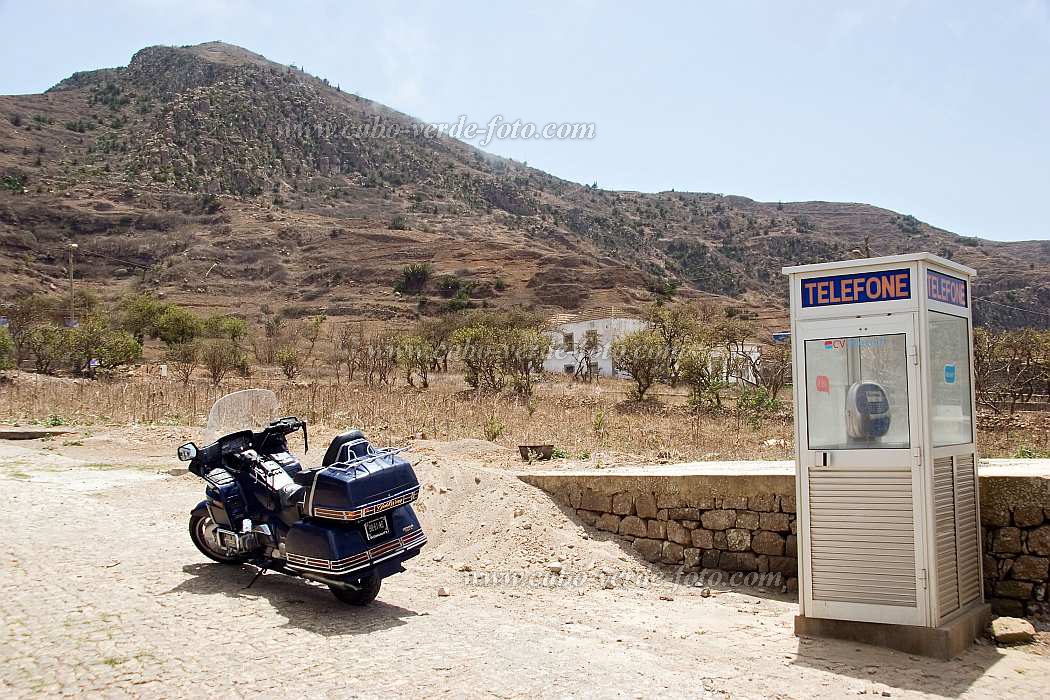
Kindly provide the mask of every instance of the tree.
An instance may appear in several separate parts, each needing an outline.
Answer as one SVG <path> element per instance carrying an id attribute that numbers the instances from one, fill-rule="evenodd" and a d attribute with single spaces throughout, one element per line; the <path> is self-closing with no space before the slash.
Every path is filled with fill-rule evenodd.
<path id="1" fill-rule="evenodd" d="M 235 342 L 228 339 L 218 338 L 212 338 L 201 341 L 200 350 L 201 362 L 209 376 L 214 386 L 219 386 L 225 377 L 231 372 L 244 365 L 243 351 Z"/>
<path id="2" fill-rule="evenodd" d="M 411 386 L 416 386 L 415 382 L 418 378 L 421 388 L 429 388 L 429 373 L 434 363 L 435 349 L 428 339 L 419 335 L 408 335 L 400 337 L 397 355 L 397 360 L 402 369 L 406 382 Z"/>
<path id="3" fill-rule="evenodd" d="M 696 308 L 686 303 L 656 304 L 649 308 L 646 318 L 649 329 L 658 335 L 664 346 L 664 355 L 667 363 L 666 378 L 672 384 L 677 382 L 679 374 L 679 357 L 683 348 L 691 338 L 697 335 L 700 330 L 699 317 Z"/>
<path id="4" fill-rule="evenodd" d="M 588 383 L 594 379 L 596 362 L 595 359 L 601 349 L 600 337 L 596 330 L 589 330 L 585 332 L 583 344 L 577 345 L 575 349 L 577 357 L 577 365 L 575 369 L 573 379 L 581 379 Z"/>
<path id="5" fill-rule="evenodd" d="M 63 363 L 68 354 L 67 333 L 65 329 L 49 324 L 41 324 L 31 328 L 25 337 L 24 344 L 25 350 L 33 358 L 35 370 L 48 375 Z"/>
<path id="6" fill-rule="evenodd" d="M 201 327 L 201 332 L 204 336 L 214 338 L 226 338 L 233 341 L 239 341 L 247 335 L 248 325 L 246 321 L 229 315 L 212 315 L 203 320 Z"/>
<path id="7" fill-rule="evenodd" d="M 616 370 L 628 374 L 636 385 L 634 396 L 637 400 L 644 400 L 645 395 L 651 386 L 666 376 L 668 361 L 666 354 L 666 343 L 659 333 L 648 330 L 643 330 L 627 334 L 612 344 L 613 365 Z"/>
<path id="8" fill-rule="evenodd" d="M 293 380 L 300 374 L 302 367 L 302 357 L 298 349 L 294 346 L 287 346 L 278 350 L 275 355 L 276 364 L 280 367 L 287 379 Z"/>
<path id="9" fill-rule="evenodd" d="M 145 337 L 155 335 L 155 330 L 158 319 L 169 306 L 147 294 L 130 294 L 123 297 L 118 304 L 118 314 L 120 327 L 131 334 L 141 343 Z"/>
<path id="10" fill-rule="evenodd" d="M 189 342 L 200 336 L 202 331 L 202 323 L 200 318 L 190 311 L 182 307 L 173 304 L 167 306 L 161 314 L 156 318 L 154 330 L 155 336 L 170 346 Z"/>
<path id="11" fill-rule="evenodd" d="M 472 388 L 498 392 L 504 388 L 506 380 L 503 370 L 502 355 L 499 336 L 500 331 L 490 325 L 471 325 L 459 329 L 454 332 L 451 339 L 452 345 L 457 351 L 464 366 L 464 379 Z"/>
<path id="12" fill-rule="evenodd" d="M 729 386 L 725 379 L 725 362 L 724 353 L 712 342 L 696 338 L 686 345 L 680 356 L 680 379 L 686 383 L 690 392 L 688 402 L 695 409 L 701 411 L 720 411 L 722 407 L 722 392 Z"/>
<path id="13" fill-rule="evenodd" d="M 171 368 L 174 375 L 180 380 L 184 387 L 188 385 L 194 371 L 200 365 L 201 357 L 201 350 L 199 341 L 191 341 L 170 347 L 165 354 L 165 361 Z"/>
<path id="14" fill-rule="evenodd" d="M 9 320 L 8 330 L 14 345 L 14 352 L 16 364 L 30 357 L 32 352 L 28 344 L 30 340 L 30 333 L 36 326 L 52 323 L 59 314 L 59 305 L 55 299 L 39 294 L 30 294 L 18 298 L 3 311 Z"/>
<path id="15" fill-rule="evenodd" d="M 94 377 L 98 369 L 112 370 L 133 362 L 141 357 L 142 347 L 128 331 L 110 329 L 107 317 L 97 314 L 83 318 L 78 327 L 68 330 L 66 339 L 67 355 L 71 370 L 75 373 Z"/>
<path id="16" fill-rule="evenodd" d="M 14 343 L 7 328 L 0 326 L 0 370 L 9 369 L 14 366 Z"/>
<path id="17" fill-rule="evenodd" d="M 524 329 L 514 329 L 506 332 L 505 350 L 503 366 L 516 392 L 526 399 L 531 397 L 535 382 L 542 374 L 544 361 L 548 356 L 551 342 L 550 338 L 534 329 L 526 328 Z"/>

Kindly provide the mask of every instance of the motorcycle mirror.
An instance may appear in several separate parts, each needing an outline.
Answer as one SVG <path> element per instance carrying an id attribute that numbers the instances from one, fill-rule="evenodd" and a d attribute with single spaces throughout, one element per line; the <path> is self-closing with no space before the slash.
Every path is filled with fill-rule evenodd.
<path id="1" fill-rule="evenodd" d="M 198 455 L 198 447 L 192 442 L 188 442 L 178 447 L 177 452 L 178 459 L 181 461 L 191 461 Z"/>

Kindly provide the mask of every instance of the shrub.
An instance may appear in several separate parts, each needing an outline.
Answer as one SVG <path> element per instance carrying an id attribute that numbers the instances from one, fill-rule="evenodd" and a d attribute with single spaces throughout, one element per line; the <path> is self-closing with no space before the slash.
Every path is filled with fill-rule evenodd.
<path id="1" fill-rule="evenodd" d="M 67 333 L 65 329 L 49 324 L 41 324 L 31 328 L 25 337 L 25 347 L 28 353 L 33 359 L 35 369 L 39 372 L 46 374 L 50 373 L 63 363 L 68 354 L 68 347 L 66 341 Z"/>
<path id="2" fill-rule="evenodd" d="M 95 315 L 83 319 L 79 326 L 66 332 L 67 358 L 71 369 L 74 373 L 94 376 L 97 369 L 112 370 L 135 361 L 141 356 L 142 347 L 129 332 L 121 330 L 114 330 L 109 327 L 106 317 Z"/>
<path id="3" fill-rule="evenodd" d="M 495 442 L 498 438 L 502 436 L 505 431 L 505 425 L 500 419 L 493 414 L 488 417 L 483 426 L 483 430 L 485 439 L 490 442 Z"/>
<path id="4" fill-rule="evenodd" d="M 288 346 L 277 350 L 275 354 L 275 362 L 281 369 L 286 378 L 293 381 L 301 372 L 302 368 L 302 358 L 297 348 L 293 346 Z"/>
<path id="5" fill-rule="evenodd" d="M 435 348 L 427 338 L 417 335 L 408 335 L 400 338 L 397 354 L 397 361 L 403 372 L 406 382 L 412 386 L 416 386 L 415 382 L 418 378 L 421 388 L 429 388 L 429 373 L 435 362 Z"/>
<path id="6" fill-rule="evenodd" d="M 170 346 L 186 343 L 195 339 L 201 335 L 202 329 L 202 323 L 200 318 L 190 311 L 177 305 L 168 305 L 156 319 L 152 334 Z"/>
<path id="7" fill-rule="evenodd" d="M 219 386 L 223 380 L 229 373 L 245 366 L 246 362 L 243 351 L 235 342 L 228 339 L 214 338 L 202 341 L 200 345 L 200 360 L 214 386 Z"/>
<path id="8" fill-rule="evenodd" d="M 199 341 L 191 341 L 170 347 L 165 354 L 165 360 L 174 374 L 184 386 L 188 385 L 194 371 L 200 365 L 201 355 Z"/>
<path id="9" fill-rule="evenodd" d="M 506 332 L 503 367 L 513 387 L 518 394 L 526 398 L 531 397 L 534 384 L 543 373 L 543 364 L 549 352 L 551 341 L 549 337 L 534 329 L 515 329 Z"/>
<path id="10" fill-rule="evenodd" d="M 148 335 L 154 335 L 158 319 L 169 306 L 151 296 L 143 294 L 130 294 L 123 297 L 118 304 L 118 315 L 120 327 L 134 336 L 141 342 Z"/>
<path id="11" fill-rule="evenodd" d="M 0 370 L 9 369 L 14 366 L 14 342 L 7 328 L 5 327 L 0 327 Z"/>
<path id="12" fill-rule="evenodd" d="M 402 293 L 417 293 L 423 290 L 430 279 L 432 275 L 432 266 L 428 263 L 413 263 L 403 267 L 401 271 L 401 276 L 394 286 L 395 290 Z"/>
<path id="13" fill-rule="evenodd" d="M 635 383 L 634 398 L 644 401 L 645 395 L 652 385 L 666 376 L 668 361 L 664 342 L 660 335 L 652 331 L 644 330 L 628 334 L 613 343 L 611 351 L 615 370 L 628 374 Z"/>
<path id="14" fill-rule="evenodd" d="M 409 230 L 410 226 L 407 218 L 403 215 L 396 215 L 390 220 L 389 228 L 393 230 Z"/>
<path id="15" fill-rule="evenodd" d="M 201 331 L 204 336 L 215 338 L 226 338 L 230 340 L 237 341 L 241 339 L 247 335 L 248 327 L 247 322 L 241 319 L 226 315 L 213 315 L 205 319 L 201 325 Z"/>

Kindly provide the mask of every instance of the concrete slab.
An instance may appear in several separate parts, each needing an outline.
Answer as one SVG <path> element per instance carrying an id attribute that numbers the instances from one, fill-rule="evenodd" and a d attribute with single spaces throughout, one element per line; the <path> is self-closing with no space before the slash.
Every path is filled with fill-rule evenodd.
<path id="1" fill-rule="evenodd" d="M 70 429 L 41 427 L 4 427 L 0 429 L 0 440 L 32 440 L 50 437 L 56 437 L 74 432 Z"/>

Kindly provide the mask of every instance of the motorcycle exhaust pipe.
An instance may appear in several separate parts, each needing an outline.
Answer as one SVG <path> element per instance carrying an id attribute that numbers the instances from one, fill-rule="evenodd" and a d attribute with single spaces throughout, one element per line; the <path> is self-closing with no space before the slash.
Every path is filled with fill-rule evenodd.
<path id="1" fill-rule="evenodd" d="M 332 579 L 319 575 L 306 572 L 299 572 L 302 577 L 314 581 L 338 588 L 356 591 L 361 590 L 361 587 L 347 581 Z"/>

